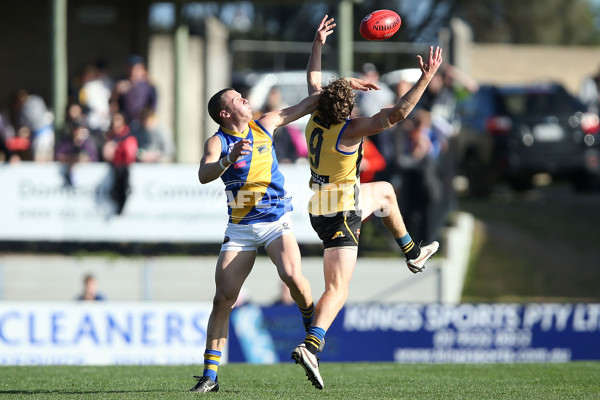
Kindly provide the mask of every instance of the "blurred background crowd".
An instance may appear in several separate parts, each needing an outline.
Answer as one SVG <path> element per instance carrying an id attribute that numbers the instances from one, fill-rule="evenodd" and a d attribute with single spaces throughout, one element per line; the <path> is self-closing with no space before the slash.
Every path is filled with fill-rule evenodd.
<path id="1" fill-rule="evenodd" d="M 66 163 L 107 161 L 118 164 L 129 164 L 133 162 L 169 162 L 175 159 L 171 133 L 158 123 L 156 116 L 157 92 L 149 77 L 142 56 L 132 55 L 123 69 L 127 72 L 121 77 L 113 77 L 107 73 L 105 60 L 101 59 L 92 64 L 83 65 L 69 80 L 67 107 L 64 111 L 64 119 L 61 125 L 54 124 L 55 115 L 45 99 L 25 88 L 17 90 L 11 98 L 10 107 L 4 110 L 1 116 L 0 132 L 5 161 L 11 162 L 24 161 L 46 162 L 55 161 Z"/>
<path id="2" fill-rule="evenodd" d="M 398 100 L 418 78 L 416 55 L 425 53 L 431 43 L 444 46 L 445 62 L 409 119 L 365 141 L 365 156 L 361 165 L 361 181 L 385 180 L 394 184 L 410 231 L 425 242 L 435 239 L 449 212 L 457 207 L 457 192 L 489 197 L 495 183 L 505 179 L 516 192 L 532 189 L 541 172 L 548 179 L 566 179 L 577 191 L 596 192 L 600 186 L 599 65 L 600 4 L 596 0 L 506 1 L 495 0 L 363 1 L 292 2 L 276 6 L 269 2 L 188 2 L 51 0 L 31 10 L 25 4 L 10 2 L 1 6 L 14 20 L 0 27 L 2 37 L 21 29 L 21 22 L 28 19 L 34 28 L 18 42 L 7 43 L 3 65 L 12 71 L 0 77 L 0 157 L 7 163 L 32 162 L 59 162 L 70 167 L 82 162 L 111 163 L 117 185 L 113 194 L 121 211 L 128 188 L 128 167 L 134 163 L 199 163 L 203 141 L 217 129 L 205 115 L 206 98 L 223 87 L 232 86 L 248 98 L 257 114 L 297 103 L 306 93 L 304 72 L 315 27 L 325 13 L 335 17 L 339 27 L 323 51 L 324 83 L 336 75 L 354 75 L 378 84 L 383 90 L 358 94 L 354 115 L 370 115 Z M 402 29 L 391 39 L 379 43 L 367 42 L 358 35 L 359 20 L 370 11 L 383 8 L 396 9 L 402 18 Z M 305 163 L 307 151 L 303 133 L 305 119 L 277 131 L 274 145 L 280 163 Z M 65 184 L 73 184 L 67 168 Z M 39 38 L 51 36 L 52 46 Z"/>

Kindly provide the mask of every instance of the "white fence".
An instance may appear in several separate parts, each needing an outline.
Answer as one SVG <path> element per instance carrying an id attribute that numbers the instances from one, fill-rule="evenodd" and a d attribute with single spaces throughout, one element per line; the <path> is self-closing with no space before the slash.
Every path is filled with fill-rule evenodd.
<path id="1" fill-rule="evenodd" d="M 226 198 L 223 185 L 220 179 L 205 185 L 200 184 L 197 177 L 198 166 L 189 164 L 136 164 L 132 166 L 130 176 L 131 191 L 122 214 L 117 215 L 110 194 L 112 175 L 110 167 L 104 163 L 77 164 L 70 173 L 71 185 L 66 184 L 67 167 L 58 163 L 21 163 L 17 165 L 0 165 L 1 206 L 0 211 L 0 240 L 41 241 L 164 242 L 192 242 L 221 243 L 227 220 Z M 319 243 L 319 239 L 310 226 L 307 210 L 307 203 L 312 193 L 308 187 L 309 169 L 307 165 L 282 165 L 281 169 L 286 179 L 286 188 L 292 196 L 295 210 L 292 214 L 297 240 L 302 243 Z"/>

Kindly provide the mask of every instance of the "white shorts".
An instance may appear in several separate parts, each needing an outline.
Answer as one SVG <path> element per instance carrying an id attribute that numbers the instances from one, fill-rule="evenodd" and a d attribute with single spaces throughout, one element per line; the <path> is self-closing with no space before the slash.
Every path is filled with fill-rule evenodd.
<path id="1" fill-rule="evenodd" d="M 225 233 L 224 241 L 221 247 L 221 251 L 255 251 L 261 246 L 266 247 L 274 240 L 286 234 L 291 235 L 293 234 L 291 217 L 289 213 L 285 213 L 279 220 L 271 222 L 263 222 L 245 225 L 240 224 L 228 223 Z"/>

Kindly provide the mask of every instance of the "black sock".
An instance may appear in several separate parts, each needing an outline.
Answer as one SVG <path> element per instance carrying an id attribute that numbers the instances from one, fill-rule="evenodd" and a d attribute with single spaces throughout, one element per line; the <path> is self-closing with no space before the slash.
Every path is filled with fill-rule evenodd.
<path id="1" fill-rule="evenodd" d="M 395 239 L 398 244 L 402 250 L 405 254 L 407 260 L 412 260 L 418 258 L 421 250 L 419 246 L 415 244 L 409 234 L 407 234 L 400 238 Z"/>
<path id="2" fill-rule="evenodd" d="M 415 245 L 411 250 L 406 253 L 405 254 L 407 260 L 413 260 L 418 258 L 421 252 L 421 250 L 419 246 L 417 245 Z"/>

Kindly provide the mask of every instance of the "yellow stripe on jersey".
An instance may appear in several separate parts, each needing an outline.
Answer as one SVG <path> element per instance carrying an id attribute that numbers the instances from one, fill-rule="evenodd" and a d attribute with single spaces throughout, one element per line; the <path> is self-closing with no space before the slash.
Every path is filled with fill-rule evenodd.
<path id="1" fill-rule="evenodd" d="M 360 162 L 362 158 L 362 144 L 357 151 L 345 153 L 339 150 L 337 146 L 341 135 L 349 122 L 345 121 L 338 124 L 329 126 L 321 121 L 318 112 L 314 112 L 311 117 L 305 131 L 305 135 L 309 152 L 309 161 L 311 169 L 311 188 L 315 193 L 309 202 L 309 212 L 314 215 L 322 215 L 333 214 L 338 212 L 356 210 L 358 206 L 358 187 L 359 181 L 358 174 Z"/>
<path id="2" fill-rule="evenodd" d="M 238 223 L 255 207 L 266 193 L 268 185 L 271 181 L 271 170 L 273 161 L 272 152 L 272 141 L 268 134 L 263 131 L 253 120 L 249 124 L 252 131 L 253 138 L 251 158 L 249 171 L 244 185 L 239 190 L 234 201 L 231 214 L 231 219 L 233 223 Z"/>

